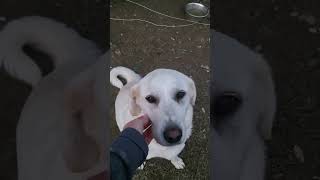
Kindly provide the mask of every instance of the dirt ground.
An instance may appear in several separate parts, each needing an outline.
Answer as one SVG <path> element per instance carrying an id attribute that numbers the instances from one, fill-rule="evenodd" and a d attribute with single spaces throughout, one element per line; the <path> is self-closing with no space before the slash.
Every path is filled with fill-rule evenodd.
<path id="1" fill-rule="evenodd" d="M 215 0 L 213 4 L 213 27 L 217 30 L 237 39 L 248 46 L 264 55 L 266 59 L 272 67 L 275 81 L 278 101 L 277 115 L 273 131 L 273 137 L 269 144 L 268 154 L 267 179 L 278 180 L 286 179 L 295 180 L 301 180 L 320 179 L 320 100 L 320 68 L 320 18 L 320 2 L 316 0 L 303 1 L 295 0 L 288 0 L 284 1 L 276 0 Z"/>
<path id="2" fill-rule="evenodd" d="M 169 28 L 157 27 L 147 24 L 139 22 L 125 22 L 111 21 L 111 44 L 112 54 L 111 67 L 119 66 L 119 65 L 131 68 L 139 74 L 143 75 L 157 68 L 166 68 L 178 70 L 187 75 L 192 77 L 196 84 L 197 90 L 197 101 L 195 106 L 193 123 L 194 125 L 193 132 L 190 139 L 188 140 L 185 148 L 181 155 L 186 165 L 185 169 L 181 170 L 176 170 L 170 161 L 162 159 L 153 159 L 148 161 L 144 170 L 138 172 L 134 179 L 208 179 L 209 174 L 208 167 L 208 159 L 209 101 L 208 90 L 209 74 L 208 70 L 209 62 L 209 26 L 196 25 L 182 28 Z M 135 5 L 122 1 L 113 0 L 111 4 L 111 17 L 124 18 L 139 18 L 158 23 L 170 25 L 175 24 L 187 24 L 184 22 L 172 20 L 157 15 Z M 178 0 L 174 1 L 168 0 L 162 0 L 161 2 L 154 0 L 142 0 L 138 2 L 148 7 L 175 17 L 186 18 L 183 10 L 186 0 Z M 112 95 L 113 99 L 110 106 L 114 106 L 114 100 L 118 89 L 112 87 Z M 113 135 L 116 136 L 119 132 L 114 119 L 113 124 Z"/>

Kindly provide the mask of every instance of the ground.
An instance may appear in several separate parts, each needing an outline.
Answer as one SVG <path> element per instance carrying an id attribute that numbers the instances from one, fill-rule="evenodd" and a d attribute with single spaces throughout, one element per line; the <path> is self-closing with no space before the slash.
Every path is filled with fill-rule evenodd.
<path id="1" fill-rule="evenodd" d="M 144 170 L 138 171 L 134 179 L 208 179 L 209 174 L 208 161 L 208 156 L 209 104 L 210 100 L 208 95 L 209 71 L 209 26 L 197 25 L 181 28 L 169 28 L 157 27 L 149 24 L 138 22 L 127 22 L 111 21 L 111 44 L 112 54 L 111 67 L 119 66 L 119 65 L 131 68 L 139 74 L 143 75 L 157 68 L 168 68 L 177 70 L 191 77 L 195 82 L 197 90 L 197 100 L 194 112 L 194 117 L 193 122 L 194 126 L 192 136 L 187 142 L 185 149 L 180 155 L 187 166 L 182 170 L 176 170 L 170 161 L 162 159 L 153 159 L 148 161 Z M 127 2 L 114 0 L 111 4 L 111 17 L 122 18 L 139 18 L 158 23 L 170 25 L 175 24 L 187 24 L 189 23 L 174 20 L 156 15 L 142 8 Z M 138 2 L 148 7 L 170 15 L 186 19 L 183 8 L 187 1 L 183 0 L 178 0 L 174 1 L 168 0 L 162 0 L 161 2 L 154 0 L 142 0 Z M 114 101 L 118 89 L 112 87 L 112 96 L 111 106 L 114 106 Z M 120 134 L 114 120 L 113 119 L 113 136 Z"/>

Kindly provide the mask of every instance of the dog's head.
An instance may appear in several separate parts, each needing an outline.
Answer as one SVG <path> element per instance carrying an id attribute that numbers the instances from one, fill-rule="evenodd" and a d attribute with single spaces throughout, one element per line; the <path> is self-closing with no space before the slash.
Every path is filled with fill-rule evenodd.
<path id="1" fill-rule="evenodd" d="M 159 144 L 168 146 L 183 143 L 187 140 L 191 133 L 192 123 L 193 109 L 196 99 L 196 90 L 195 85 L 192 79 L 181 73 L 174 70 L 164 69 L 157 69 L 147 75 L 131 88 L 130 92 L 131 100 L 131 105 L 130 110 L 133 116 L 141 112 L 149 116 L 152 122 L 152 127 L 153 135 Z"/>
<path id="2" fill-rule="evenodd" d="M 236 129 L 239 129 L 239 134 L 253 133 L 257 133 L 262 137 L 266 139 L 271 137 L 272 124 L 275 111 L 275 95 L 273 82 L 270 70 L 268 64 L 263 60 L 261 56 L 257 54 L 235 40 L 228 37 L 220 33 L 216 32 L 212 39 L 216 45 L 211 48 L 214 59 L 212 63 L 215 69 L 212 73 L 213 80 L 211 86 L 211 98 L 212 108 L 211 112 L 214 118 L 213 125 L 222 132 L 226 132 L 231 129 L 234 134 Z"/>

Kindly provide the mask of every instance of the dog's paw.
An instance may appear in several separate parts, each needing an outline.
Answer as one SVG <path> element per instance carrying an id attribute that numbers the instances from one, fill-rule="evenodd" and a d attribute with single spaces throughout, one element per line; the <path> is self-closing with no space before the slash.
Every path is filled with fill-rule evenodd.
<path id="1" fill-rule="evenodd" d="M 184 169 L 185 165 L 183 161 L 180 157 L 177 157 L 172 160 L 171 159 L 171 163 L 175 166 L 176 169 Z"/>
<path id="2" fill-rule="evenodd" d="M 138 167 L 138 170 L 143 170 L 146 163 L 147 162 L 143 162 L 141 165 L 141 166 Z"/>

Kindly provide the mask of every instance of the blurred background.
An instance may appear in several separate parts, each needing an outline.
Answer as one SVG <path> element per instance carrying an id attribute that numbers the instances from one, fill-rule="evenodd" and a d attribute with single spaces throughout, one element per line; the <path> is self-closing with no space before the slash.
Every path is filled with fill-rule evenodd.
<path id="1" fill-rule="evenodd" d="M 222 32 L 238 40 L 255 51 L 262 54 L 272 67 L 276 87 L 278 104 L 277 115 L 274 125 L 272 140 L 269 143 L 268 154 L 267 179 L 274 180 L 290 179 L 291 180 L 301 180 L 320 179 L 320 97 L 320 10 L 320 1 L 314 0 L 304 1 L 300 0 L 243 0 L 239 1 L 233 0 L 215 0 L 210 3 L 213 5 L 212 27 L 218 31 Z"/>
<path id="2" fill-rule="evenodd" d="M 95 1 L 85 0 L 70 0 L 66 1 L 60 0 L 30 0 L 26 1 L 12 0 L 0 0 L 0 30 L 8 21 L 25 16 L 43 16 L 52 18 L 64 23 L 73 28 L 83 36 L 93 41 L 99 45 L 101 49 L 107 49 L 109 45 L 109 28 L 107 28 L 107 23 L 109 10 L 107 0 L 99 0 Z M 0 179 L 5 180 L 17 180 L 16 148 L 16 138 L 15 140 L 16 127 L 21 111 L 25 102 L 31 91 L 31 87 L 24 83 L 10 76 L 0 67 L 0 82 L 1 86 L 0 91 L 0 117 L 1 121 L 0 132 L 0 167 L 1 171 L 0 175 Z M 52 71 L 53 67 L 49 57 L 42 53 L 32 51 L 33 55 L 40 60 L 38 64 L 41 68 L 45 75 L 46 74 Z"/>

